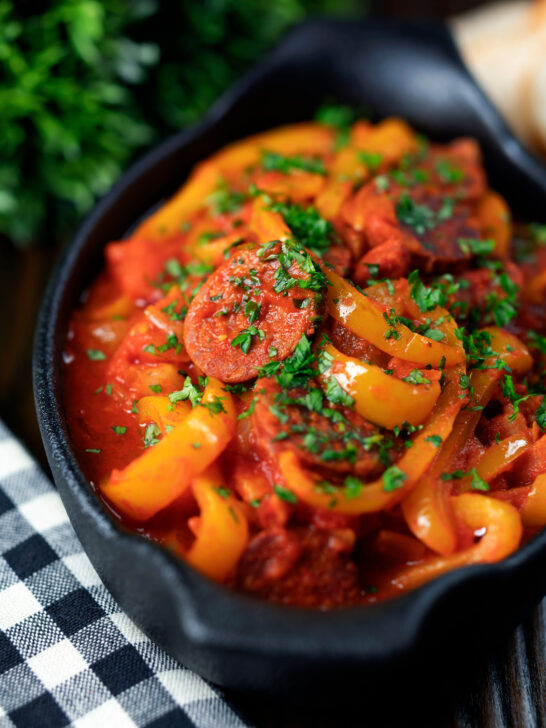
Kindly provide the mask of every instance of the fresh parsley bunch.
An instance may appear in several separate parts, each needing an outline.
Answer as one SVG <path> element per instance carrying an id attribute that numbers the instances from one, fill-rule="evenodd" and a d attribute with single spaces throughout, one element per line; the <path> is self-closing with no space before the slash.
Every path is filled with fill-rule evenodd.
<path id="1" fill-rule="evenodd" d="M 156 0 L 53 0 L 43 5 L 24 0 L 0 0 L 0 231 L 0 235 L 22 246 L 37 241 L 56 243 L 65 237 L 99 196 L 105 193 L 130 161 L 145 146 L 200 118 L 217 96 L 266 52 L 290 26 L 312 13 L 352 14 L 363 10 L 359 0 L 278 0 L 272 4 L 254 0 L 180 0 L 163 4 Z"/>

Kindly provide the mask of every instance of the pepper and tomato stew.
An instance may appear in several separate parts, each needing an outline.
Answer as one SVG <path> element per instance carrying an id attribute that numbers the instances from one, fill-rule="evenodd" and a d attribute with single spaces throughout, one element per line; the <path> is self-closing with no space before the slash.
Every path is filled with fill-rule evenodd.
<path id="1" fill-rule="evenodd" d="M 233 588 L 278 603 L 326 608 L 372 602 L 396 595 L 460 566 L 502 560 L 546 523 L 546 403 L 543 397 L 546 350 L 546 225 L 512 223 L 506 200 L 489 188 L 478 145 L 466 137 L 441 146 L 425 140 L 400 119 L 349 122 L 339 110 L 323 109 L 316 121 L 275 129 L 229 145 L 196 167 L 183 187 L 126 239 L 106 245 L 105 266 L 71 317 L 65 348 L 65 401 L 72 440 L 85 474 L 111 514 L 128 529 L 160 543 L 202 573 Z"/>

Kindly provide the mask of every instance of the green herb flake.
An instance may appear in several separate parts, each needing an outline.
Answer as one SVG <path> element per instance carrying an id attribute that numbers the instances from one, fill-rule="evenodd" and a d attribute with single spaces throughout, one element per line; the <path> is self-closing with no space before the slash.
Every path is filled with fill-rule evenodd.
<path id="1" fill-rule="evenodd" d="M 297 496 L 293 492 L 279 484 L 274 484 L 273 489 L 275 494 L 282 500 L 293 504 L 297 503 Z"/>
<path id="2" fill-rule="evenodd" d="M 87 356 L 90 360 L 95 361 L 99 361 L 106 360 L 106 355 L 102 350 L 94 349 L 87 349 Z"/>
<path id="3" fill-rule="evenodd" d="M 396 490 L 402 487 L 404 482 L 407 478 L 407 475 L 401 469 L 396 466 L 391 466 L 385 470 L 382 477 L 383 481 L 383 491 L 390 492 Z"/>

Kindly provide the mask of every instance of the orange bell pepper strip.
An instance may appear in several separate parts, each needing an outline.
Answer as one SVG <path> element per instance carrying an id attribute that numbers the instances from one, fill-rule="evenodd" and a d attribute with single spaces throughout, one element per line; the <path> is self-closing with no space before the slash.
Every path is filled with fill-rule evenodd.
<path id="1" fill-rule="evenodd" d="M 107 303 L 89 309 L 90 319 L 96 321 L 109 320 L 113 319 L 126 318 L 133 312 L 135 305 L 133 299 L 126 294 L 121 294 L 111 301 Z"/>
<path id="2" fill-rule="evenodd" d="M 194 407 L 185 419 L 171 431 L 164 434 L 161 440 L 121 470 L 114 469 L 108 479 L 101 487 L 101 492 L 117 510 L 137 521 L 146 521 L 181 495 L 189 486 L 192 480 L 210 466 L 231 440 L 235 432 L 236 416 L 233 400 L 230 394 L 224 390 L 221 382 L 210 377 L 200 404 Z M 223 411 L 218 413 L 208 409 L 206 404 L 222 403 Z"/>
<path id="3" fill-rule="evenodd" d="M 338 150 L 335 155 L 331 163 L 329 171 L 332 176 L 335 180 L 349 180 L 351 185 L 360 183 L 368 179 L 370 175 L 367 165 L 363 162 L 359 155 L 359 150 L 352 146 L 348 145 Z"/>
<path id="4" fill-rule="evenodd" d="M 487 482 L 489 482 L 499 475 L 506 471 L 516 459 L 532 445 L 527 438 L 520 435 L 513 435 L 493 444 L 485 451 L 480 459 L 475 465 L 478 475 Z"/>
<path id="5" fill-rule="evenodd" d="M 474 531 L 485 528 L 486 532 L 478 543 L 462 551 L 446 556 L 435 556 L 417 565 L 407 567 L 401 570 L 392 581 L 392 586 L 401 591 L 415 588 L 455 568 L 473 564 L 497 562 L 514 552 L 520 544 L 522 533 L 522 521 L 516 508 L 510 504 L 497 499 L 474 493 L 466 493 L 452 498 L 452 505 L 456 519 Z"/>
<path id="6" fill-rule="evenodd" d="M 216 190 L 221 180 L 221 174 L 218 168 L 210 159 L 195 167 L 188 180 L 172 198 L 161 206 L 158 211 L 154 213 L 142 222 L 130 237 L 137 238 L 144 238 L 160 241 L 167 238 L 174 233 L 180 231 L 182 225 L 205 204 L 206 199 Z"/>
<path id="7" fill-rule="evenodd" d="M 529 488 L 529 493 L 521 511 L 522 522 L 525 527 L 534 528 L 540 528 L 546 525 L 546 474 L 539 474 Z"/>
<path id="8" fill-rule="evenodd" d="M 195 534 L 195 540 L 189 548 L 185 548 L 177 537 L 176 532 L 169 534 L 164 544 L 197 570 L 214 580 L 222 582 L 233 572 L 248 542 L 248 523 L 242 504 L 225 485 L 217 468 L 213 466 L 192 481 L 191 488 L 200 510 L 200 516 L 192 519 L 192 529 Z"/>
<path id="9" fill-rule="evenodd" d="M 263 199 L 259 196 L 254 199 L 252 205 L 252 211 L 249 225 L 249 229 L 257 238 L 260 243 L 266 243 L 275 240 L 284 240 L 292 238 L 293 236 L 291 231 L 280 214 L 269 209 Z"/>
<path id="10" fill-rule="evenodd" d="M 381 350 L 393 356 L 422 365 L 431 365 L 437 368 L 444 359 L 445 366 L 450 367 L 464 360 L 464 352 L 462 348 L 435 341 L 413 332 L 400 322 L 396 327 L 396 336 L 385 337 L 391 328 L 385 318 L 383 309 L 369 298 L 361 293 L 347 281 L 324 265 L 323 271 L 330 283 L 327 289 L 329 314 L 357 335 L 373 344 Z"/>
<path id="11" fill-rule="evenodd" d="M 203 244 L 197 244 L 193 249 L 193 253 L 197 259 L 209 265 L 216 267 L 223 263 L 225 259 L 224 254 L 235 244 L 242 240 L 241 232 L 235 231 L 233 232 L 211 240 Z"/>
<path id="12" fill-rule="evenodd" d="M 322 217 L 328 220 L 332 220 L 337 217 L 343 204 L 349 197 L 352 191 L 352 182 L 349 180 L 328 180 L 325 187 L 315 200 L 315 206 Z"/>
<path id="13" fill-rule="evenodd" d="M 398 163 L 404 155 L 418 152 L 418 139 L 414 130 L 402 119 L 393 117 L 386 119 L 374 126 L 360 137 L 356 133 L 352 135 L 355 144 L 362 151 L 381 155 L 383 163 L 390 166 Z"/>
<path id="14" fill-rule="evenodd" d="M 441 389 L 439 382 L 414 385 L 386 374 L 382 368 L 345 355 L 328 342 L 323 348 L 327 358 L 332 358 L 332 366 L 320 375 L 320 381 L 325 387 L 332 375 L 341 387 L 354 399 L 354 409 L 364 418 L 378 425 L 392 430 L 396 425 L 401 426 L 405 421 L 415 426 L 420 425 L 428 417 L 440 395 Z"/>
<path id="15" fill-rule="evenodd" d="M 289 198 L 292 202 L 301 203 L 314 199 L 323 189 L 325 185 L 325 177 L 322 175 L 298 170 L 286 174 L 278 172 L 268 172 L 257 177 L 255 181 L 257 188 L 275 197 L 284 198 Z"/>
<path id="16" fill-rule="evenodd" d="M 172 403 L 167 396 L 158 395 L 144 397 L 138 400 L 136 404 L 136 408 L 138 412 L 138 419 L 140 424 L 150 423 L 152 422 L 157 424 L 162 432 L 166 432 L 166 428 L 171 428 L 180 424 L 188 415 L 191 411 L 191 405 L 189 401 L 180 401 L 175 404 Z"/>
<path id="17" fill-rule="evenodd" d="M 139 226 L 132 236 L 161 240 L 180 230 L 180 226 L 204 205 L 206 200 L 217 188 L 219 183 L 229 176 L 235 179 L 241 171 L 258 163 L 264 151 L 276 152 L 284 155 L 305 154 L 321 154 L 329 152 L 333 144 L 334 131 L 330 128 L 313 123 L 303 123 L 279 128 L 253 136 L 227 146 L 196 167 L 187 181 L 173 197 Z"/>
<path id="18" fill-rule="evenodd" d="M 430 465 L 437 453 L 435 438 L 439 436 L 443 441 L 449 436 L 456 416 L 462 405 L 462 401 L 458 397 L 459 387 L 449 379 L 423 429 L 413 437 L 412 446 L 408 448 L 396 465 L 399 478 L 398 485 L 392 489 L 384 475 L 372 483 L 364 484 L 360 493 L 355 497 L 346 494 L 341 487 L 335 494 L 325 492 L 310 474 L 301 467 L 297 455 L 291 450 L 283 451 L 279 456 L 279 468 L 287 488 L 306 504 L 342 513 L 358 515 L 378 511 L 392 506 L 403 498 L 412 488 Z"/>
<path id="19" fill-rule="evenodd" d="M 510 210 L 505 200 L 496 192 L 489 190 L 481 199 L 477 204 L 476 211 L 476 216 L 481 226 L 483 238 L 492 238 L 495 242 L 494 253 L 499 257 L 504 259 L 507 255 L 512 233 L 511 217 Z"/>
<path id="20" fill-rule="evenodd" d="M 242 171 L 259 163 L 264 152 L 273 152 L 287 156 L 298 155 L 318 156 L 329 153 L 332 149 L 335 135 L 334 129 L 312 122 L 304 122 L 280 127 L 249 137 L 226 146 L 211 157 L 211 162 L 216 165 L 222 174 L 231 174 L 237 176 Z"/>
<path id="21" fill-rule="evenodd" d="M 443 472 L 451 472 L 451 465 L 474 431 L 482 413 L 481 409 L 471 409 L 477 407 L 484 407 L 490 399 L 502 374 L 501 370 L 494 368 L 472 370 L 470 374 L 470 385 L 472 393 L 471 407 L 464 410 L 459 414 L 449 438 L 443 445 L 432 467 L 403 501 L 401 507 L 405 520 L 412 533 L 430 548 L 440 554 L 447 555 L 455 551 L 457 540 L 456 524 L 451 507 L 448 487 L 440 478 Z M 532 360 L 526 348 L 519 339 L 505 331 L 494 327 L 486 329 L 491 338 L 491 347 L 517 374 L 522 374 L 529 370 Z M 485 362 L 485 365 L 493 366 L 494 360 Z"/>

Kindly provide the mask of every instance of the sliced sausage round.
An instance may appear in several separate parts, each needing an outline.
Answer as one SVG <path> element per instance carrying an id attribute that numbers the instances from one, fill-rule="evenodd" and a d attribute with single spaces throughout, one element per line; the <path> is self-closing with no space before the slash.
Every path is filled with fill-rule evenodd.
<path id="1" fill-rule="evenodd" d="M 185 321 L 184 342 L 191 359 L 207 374 L 226 382 L 242 382 L 257 376 L 258 369 L 270 361 L 281 361 L 290 355 L 304 334 L 311 335 L 314 331 L 317 320 L 323 310 L 323 297 L 321 293 L 324 277 L 308 255 L 294 243 L 276 241 L 268 246 L 249 245 L 238 249 L 208 279 L 192 301 Z"/>

